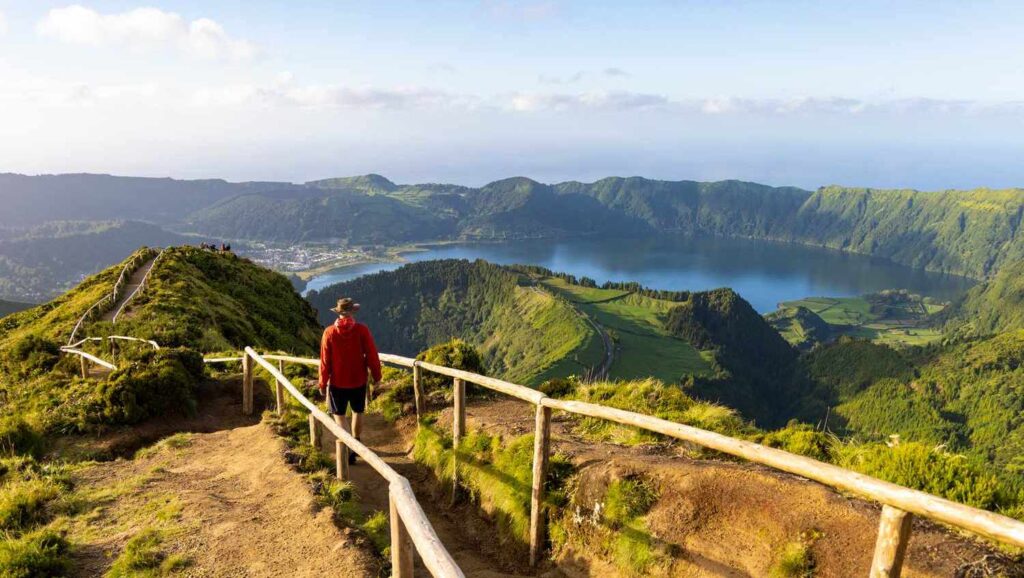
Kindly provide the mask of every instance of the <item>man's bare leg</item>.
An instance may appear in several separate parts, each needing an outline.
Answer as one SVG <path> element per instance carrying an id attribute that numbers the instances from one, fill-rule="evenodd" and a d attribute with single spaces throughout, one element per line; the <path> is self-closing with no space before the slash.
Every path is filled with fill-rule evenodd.
<path id="1" fill-rule="evenodd" d="M 363 420 L 363 414 L 353 412 L 352 417 L 352 428 L 351 432 L 354 437 L 359 441 L 361 435 Z"/>
<path id="2" fill-rule="evenodd" d="M 336 423 L 337 424 L 347 431 L 348 431 L 348 427 L 347 420 L 345 415 L 333 414 L 333 417 Z"/>

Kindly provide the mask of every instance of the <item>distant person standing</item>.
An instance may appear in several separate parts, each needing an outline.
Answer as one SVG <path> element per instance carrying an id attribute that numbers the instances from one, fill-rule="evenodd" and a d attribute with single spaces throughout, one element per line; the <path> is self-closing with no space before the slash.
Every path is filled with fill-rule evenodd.
<path id="1" fill-rule="evenodd" d="M 319 391 L 327 397 L 330 412 L 340 426 L 347 429 L 346 410 L 352 408 L 352 424 L 351 433 L 356 439 L 360 438 L 363 414 L 367 396 L 368 377 L 372 378 L 374 385 L 381 380 L 381 365 L 375 343 L 367 326 L 357 322 L 354 316 L 361 306 L 350 298 L 341 298 L 331 310 L 338 314 L 338 319 L 324 331 L 321 344 L 319 379 Z M 349 452 L 349 463 L 354 465 L 356 457 L 355 452 Z"/>

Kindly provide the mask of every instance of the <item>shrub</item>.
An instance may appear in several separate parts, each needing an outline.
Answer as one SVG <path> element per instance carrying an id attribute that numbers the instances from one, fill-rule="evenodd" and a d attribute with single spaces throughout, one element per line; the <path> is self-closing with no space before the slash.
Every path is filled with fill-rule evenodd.
<path id="1" fill-rule="evenodd" d="M 71 569 L 69 554 L 70 546 L 68 542 L 61 534 L 51 530 L 41 530 L 16 538 L 7 536 L 0 540 L 0 576 L 7 578 L 47 578 L 66 575 Z"/>
<path id="2" fill-rule="evenodd" d="M 59 360 L 60 350 L 57 343 L 36 335 L 27 335 L 15 341 L 8 351 L 8 359 L 4 364 L 10 373 L 23 378 L 41 374 L 51 371 Z"/>
<path id="3" fill-rule="evenodd" d="M 44 520 L 46 513 L 46 505 L 60 495 L 60 488 L 50 481 L 41 479 L 10 481 L 0 489 L 0 530 L 13 531 L 18 531 L 26 529 Z"/>
<path id="4" fill-rule="evenodd" d="M 196 384 L 203 376 L 202 358 L 196 351 L 179 348 L 145 352 L 126 366 L 113 373 L 97 387 L 85 409 L 87 414 L 82 421 L 93 424 L 133 424 L 154 416 L 174 412 L 186 414 L 194 413 L 196 402 L 194 392 Z"/>
<path id="5" fill-rule="evenodd" d="M 160 549 L 163 542 L 163 536 L 161 532 L 153 528 L 148 528 L 143 530 L 127 542 L 124 550 L 105 575 L 105 578 L 138 578 L 162 576 L 184 567 L 188 563 L 186 559 L 177 555 L 168 556 Z"/>
<path id="6" fill-rule="evenodd" d="M 688 396 L 679 387 L 666 385 L 658 380 L 648 379 L 638 381 L 606 382 L 579 386 L 574 397 L 576 399 L 661 418 L 666 420 L 689 425 L 728 435 L 740 437 L 751 434 L 757 430 L 742 419 L 734 410 L 707 402 L 699 402 Z M 661 439 L 659 435 L 644 430 L 615 424 L 609 421 L 593 418 L 584 418 L 579 421 L 578 431 L 592 438 L 628 444 L 651 442 Z"/>
<path id="7" fill-rule="evenodd" d="M 817 431 L 814 427 L 807 424 L 791 421 L 785 428 L 767 433 L 759 440 L 761 444 L 824 461 L 828 461 L 830 457 L 831 438 L 827 433 Z"/>
<path id="8" fill-rule="evenodd" d="M 658 493 L 652 481 L 640 476 L 633 476 L 613 481 L 608 487 L 604 497 L 604 518 L 613 527 L 619 527 L 647 513 L 656 502 L 658 498 Z"/>
<path id="9" fill-rule="evenodd" d="M 922 490 L 955 501 L 983 509 L 992 509 L 999 505 L 1000 487 L 998 479 L 979 464 L 963 456 L 948 453 L 941 449 L 914 442 L 907 442 L 890 447 L 884 444 L 848 444 L 841 447 L 837 462 L 844 467 L 901 485 Z"/>
<path id="10" fill-rule="evenodd" d="M 551 397 L 558 398 L 568 397 L 573 395 L 581 384 L 579 380 L 576 376 L 571 376 L 566 378 L 557 378 L 548 380 L 542 383 L 538 389 L 543 393 Z"/>
<path id="11" fill-rule="evenodd" d="M 20 415 L 9 414 L 0 417 L 0 456 L 8 456 L 20 454 L 38 456 L 44 448 L 45 440 L 39 431 Z"/>
<path id="12" fill-rule="evenodd" d="M 473 346 L 460 339 L 453 339 L 447 342 L 433 346 L 417 355 L 417 360 L 433 364 L 480 374 L 484 374 L 484 368 L 481 355 Z M 451 387 L 452 379 L 446 376 L 438 375 L 424 370 L 421 376 L 423 383 L 424 391 L 434 389 Z"/>
<path id="13" fill-rule="evenodd" d="M 801 541 L 787 543 L 779 553 L 775 563 L 770 567 L 769 578 L 801 578 L 812 575 L 813 561 L 809 545 Z"/>

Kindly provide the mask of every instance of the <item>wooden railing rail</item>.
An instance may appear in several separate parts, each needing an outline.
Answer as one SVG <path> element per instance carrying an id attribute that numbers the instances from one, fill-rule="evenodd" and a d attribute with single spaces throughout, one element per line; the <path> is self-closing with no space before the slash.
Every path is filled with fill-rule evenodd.
<path id="1" fill-rule="evenodd" d="M 125 285 L 135 270 L 151 256 L 153 250 L 149 249 L 137 255 L 127 263 L 122 269 L 110 292 L 106 294 L 89 308 L 76 323 L 69 337 L 68 347 L 75 342 L 78 332 L 85 323 L 104 313 L 104 307 L 112 307 L 117 301 Z"/>
<path id="2" fill-rule="evenodd" d="M 658 433 L 778 470 L 794 474 L 883 505 L 871 573 L 871 577 L 896 577 L 900 575 L 910 533 L 912 515 L 916 515 L 1018 548 L 1024 548 L 1024 522 L 884 481 L 803 456 L 651 416 L 591 403 L 554 399 L 528 387 L 460 370 L 390 354 L 380 354 L 382 362 L 413 369 L 417 412 L 422 418 L 424 394 L 420 377 L 422 370 L 452 377 L 455 382 L 455 406 L 453 429 L 453 444 L 464 433 L 465 407 L 458 394 L 466 381 L 534 404 L 536 409 L 530 537 L 532 565 L 538 563 L 544 538 L 543 487 L 550 451 L 550 423 L 552 410 L 601 419 Z M 319 359 L 280 355 L 266 355 L 264 359 L 314 366 L 319 365 Z"/>
<path id="3" fill-rule="evenodd" d="M 154 349 L 159 350 L 160 348 L 159 344 L 155 341 L 128 336 L 114 335 L 103 337 L 87 337 L 64 347 L 71 348 L 77 348 L 87 342 L 92 342 L 108 340 L 118 340 L 138 342 L 146 343 L 152 346 Z"/>
<path id="4" fill-rule="evenodd" d="M 309 364 L 312 360 L 318 365 L 319 361 L 287 356 L 263 356 L 247 346 L 242 357 L 214 357 L 203 359 L 207 363 L 243 361 L 243 413 L 253 413 L 253 362 L 270 374 L 275 383 L 276 410 L 279 415 L 284 411 L 283 391 L 287 391 L 299 404 L 309 411 L 311 443 L 318 439 L 318 427 L 325 428 L 336 437 L 337 478 L 347 479 L 347 462 L 344 451 L 353 451 L 384 478 L 389 484 L 391 527 L 392 576 L 399 578 L 411 578 L 413 571 L 413 556 L 416 552 L 434 577 L 464 578 L 464 574 L 441 542 L 417 500 L 408 481 L 375 453 L 354 437 L 318 406 L 303 395 L 279 369 L 267 360 L 288 361 Z"/>
<path id="5" fill-rule="evenodd" d="M 149 269 L 144 276 L 140 283 L 121 305 L 112 318 L 112 322 L 116 324 L 119 317 L 135 297 L 137 295 L 143 291 L 146 286 L 150 276 L 161 258 L 165 252 L 165 249 L 161 249 L 154 260 Z"/>
<path id="6" fill-rule="evenodd" d="M 113 371 L 117 371 L 117 366 L 96 356 L 75 348 L 65 346 L 60 348 L 60 352 L 79 356 L 80 360 L 80 369 L 82 378 L 85 379 L 88 377 L 89 362 L 95 364 Z"/>

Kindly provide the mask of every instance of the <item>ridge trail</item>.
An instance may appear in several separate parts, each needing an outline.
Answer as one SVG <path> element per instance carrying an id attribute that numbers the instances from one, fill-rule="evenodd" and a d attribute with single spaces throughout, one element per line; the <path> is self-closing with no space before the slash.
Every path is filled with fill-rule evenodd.
<path id="1" fill-rule="evenodd" d="M 101 321 L 113 323 L 120 314 L 128 305 L 138 292 L 143 282 L 159 256 L 158 254 L 145 262 L 133 273 L 124 288 L 124 292 L 121 298 L 106 312 L 100 317 Z"/>

